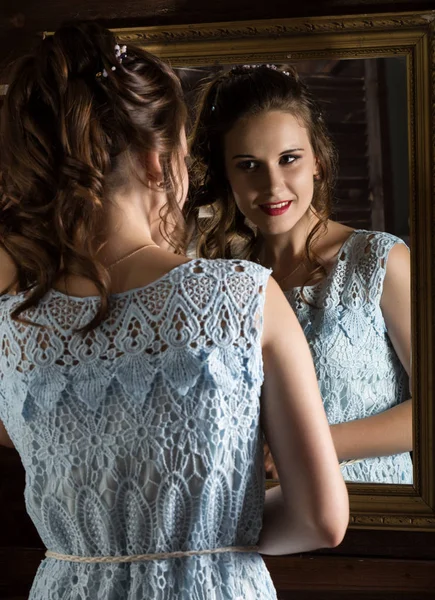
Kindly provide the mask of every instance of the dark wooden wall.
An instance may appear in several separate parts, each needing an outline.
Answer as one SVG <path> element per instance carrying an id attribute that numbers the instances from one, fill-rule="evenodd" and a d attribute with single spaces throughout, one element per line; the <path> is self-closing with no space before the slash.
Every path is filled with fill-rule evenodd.
<path id="1" fill-rule="evenodd" d="M 101 19 L 106 25 L 114 27 L 130 26 L 179 24 L 223 21 L 301 17 L 323 15 L 334 15 L 435 9 L 435 0 L 305 0 L 299 2 L 295 0 L 217 0 L 205 2 L 200 0 L 29 0 L 0 0 L 0 68 L 30 48 L 42 31 L 56 29 L 64 20 L 77 19 Z"/>
<path id="2" fill-rule="evenodd" d="M 369 13 L 435 9 L 435 1 L 377 0 L 305 0 L 301 2 L 289 0 L 219 0 L 206 3 L 201 0 L 0 0 L 0 83 L 7 81 L 7 66 L 13 59 L 29 50 L 43 30 L 54 30 L 62 21 L 71 19 L 98 18 L 113 27 L 259 19 Z M 282 600 L 293 598 L 300 600 L 359 600 L 366 597 L 372 600 L 421 600 L 433 598 L 435 594 L 435 534 L 425 533 L 350 531 L 339 548 L 302 557 L 276 557 L 267 561 Z M 22 600 L 26 598 L 33 575 L 43 555 L 39 538 L 25 513 L 22 495 L 24 480 L 22 466 L 14 450 L 0 449 L 0 598 L 4 600 Z"/>

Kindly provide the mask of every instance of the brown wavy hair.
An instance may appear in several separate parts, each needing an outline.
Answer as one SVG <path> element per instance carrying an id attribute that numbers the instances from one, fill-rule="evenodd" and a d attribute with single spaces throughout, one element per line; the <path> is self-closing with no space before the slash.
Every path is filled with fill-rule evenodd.
<path id="1" fill-rule="evenodd" d="M 331 214 L 337 161 L 335 149 L 330 139 L 318 104 L 292 67 L 282 70 L 270 65 L 260 65 L 256 67 L 241 66 L 222 73 L 204 85 L 200 93 L 197 116 L 190 138 L 190 151 L 192 162 L 191 185 L 186 211 L 192 235 L 196 237 L 196 251 L 199 256 L 210 258 L 236 258 L 255 259 L 258 251 L 257 234 L 254 228 L 243 215 L 235 203 L 225 171 L 224 154 L 224 137 L 234 126 L 239 119 L 274 110 L 287 112 L 299 118 L 307 129 L 311 145 L 318 162 L 319 173 L 314 183 L 314 192 L 311 207 L 320 219 L 310 232 L 305 245 L 306 259 L 312 268 L 305 284 L 325 276 L 325 269 L 313 250 L 314 242 L 326 231 L 327 221 Z M 205 208 L 207 216 L 200 216 L 200 208 Z"/>
<path id="2" fill-rule="evenodd" d="M 134 46 L 128 46 L 127 55 L 120 64 L 115 54 L 116 39 L 112 33 L 95 22 L 64 25 L 53 35 L 42 41 L 34 53 L 21 59 L 15 66 L 1 112 L 0 131 L 0 243 L 15 265 L 18 278 L 0 294 L 13 290 L 29 292 L 11 315 L 17 321 L 30 322 L 19 315 L 38 304 L 59 277 L 67 274 L 84 276 L 96 285 L 101 299 L 97 314 L 82 331 L 90 331 L 108 314 L 110 275 L 97 256 L 105 242 L 104 227 L 110 193 L 126 183 L 132 174 L 125 157 L 137 156 L 149 150 L 158 151 L 164 173 L 168 202 L 162 210 L 162 233 L 178 253 L 184 251 L 186 239 L 183 221 L 176 217 L 176 228 L 169 231 L 169 217 L 179 212 L 176 185 L 181 145 L 180 134 L 186 119 L 186 110 L 179 81 L 170 68 L 156 57 Z"/>

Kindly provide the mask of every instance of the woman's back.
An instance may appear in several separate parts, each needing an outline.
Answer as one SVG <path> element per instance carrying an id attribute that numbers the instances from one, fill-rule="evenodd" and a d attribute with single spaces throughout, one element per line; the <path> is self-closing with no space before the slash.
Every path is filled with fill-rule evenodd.
<path id="1" fill-rule="evenodd" d="M 308 347 L 287 300 L 264 268 L 241 261 L 185 261 L 186 232 L 181 211 L 187 192 L 185 109 L 180 82 L 166 64 L 138 48 L 118 46 L 112 33 L 93 22 L 64 26 L 17 65 L 2 110 L 0 172 L 0 444 L 15 445 L 26 468 L 26 498 L 29 511 L 49 552 L 38 572 L 31 594 L 32 600 L 91 599 L 267 600 L 277 597 L 259 552 L 283 554 L 339 544 L 349 518 L 347 497 L 322 404 Z M 260 428 L 260 390 L 262 379 L 261 421 L 277 462 L 281 485 L 264 496 L 263 443 Z M 11 265 L 6 269 L 1 258 L 6 255 Z"/>
<path id="2" fill-rule="evenodd" d="M 8 315 L 22 296 L 2 296 L 0 303 L 0 336 L 4 346 L 0 361 L 0 416 L 22 458 L 26 471 L 26 498 L 29 511 L 47 548 L 52 552 L 78 556 L 115 556 L 197 550 L 210 550 L 230 546 L 252 546 L 257 543 L 261 527 L 264 495 L 262 448 L 263 442 L 259 427 L 259 394 L 263 375 L 260 343 L 264 294 L 269 272 L 245 261 L 216 261 L 196 260 L 179 265 L 151 285 L 111 296 L 111 314 L 95 329 L 83 336 L 73 331 L 90 321 L 100 298 L 72 298 L 54 290 L 27 316 L 45 329 L 14 323 Z M 273 587 L 260 555 L 254 553 L 195 556 L 129 564 L 80 564 L 47 559 L 41 566 L 30 598 L 58 599 L 71 588 L 84 597 L 209 599 L 275 598 Z"/>

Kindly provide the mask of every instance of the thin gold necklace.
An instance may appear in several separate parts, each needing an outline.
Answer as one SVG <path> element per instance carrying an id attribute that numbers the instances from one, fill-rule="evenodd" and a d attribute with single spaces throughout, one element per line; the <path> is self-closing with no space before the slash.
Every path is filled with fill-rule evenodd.
<path id="1" fill-rule="evenodd" d="M 303 265 L 303 261 L 302 261 L 298 263 L 298 264 L 292 271 L 283 277 L 278 279 L 275 278 L 278 284 L 281 286 L 281 284 L 287 280 Z"/>
<path id="2" fill-rule="evenodd" d="M 304 264 L 302 259 L 294 269 L 293 269 L 287 274 L 285 276 L 278 279 L 274 276 L 275 279 L 277 283 L 281 286 L 282 283 L 286 281 Z M 256 262 L 261 265 L 261 260 L 257 257 Z M 272 272 L 273 274 L 273 270 L 272 268 Z"/>
<path id="3" fill-rule="evenodd" d="M 132 251 L 118 259 L 114 262 L 110 264 L 107 268 L 109 270 L 121 262 L 131 257 L 146 248 L 151 247 L 159 247 L 158 245 L 153 243 L 154 244 L 146 244 Z"/>

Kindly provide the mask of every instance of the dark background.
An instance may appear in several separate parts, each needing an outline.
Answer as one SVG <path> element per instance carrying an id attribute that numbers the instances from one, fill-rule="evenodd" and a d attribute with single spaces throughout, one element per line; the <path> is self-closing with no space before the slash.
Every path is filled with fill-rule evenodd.
<path id="1" fill-rule="evenodd" d="M 396 56 L 388 58 L 299 60 L 289 64 L 296 68 L 301 79 L 306 83 L 318 102 L 332 142 L 337 150 L 339 159 L 332 218 L 353 228 L 389 232 L 409 242 L 409 221 L 408 130 L 407 69 L 405 57 Z M 233 65 L 216 66 L 184 67 L 175 69 L 181 80 L 189 111 L 188 131 L 195 118 L 195 108 L 198 103 L 198 93 L 204 83 L 222 69 L 229 70 Z M 287 65 L 278 65 L 284 69 Z"/>
<path id="2" fill-rule="evenodd" d="M 55 30 L 64 20 L 100 18 L 109 27 L 163 25 L 258 19 L 272 19 L 315 16 L 427 10 L 435 9 L 435 1 L 370 0 L 221 0 L 33 0 L 0 0 L 0 83 L 7 83 L 7 67 L 13 59 L 30 50 L 43 30 Z M 350 531 L 339 548 L 302 557 L 276 557 L 267 561 L 282 600 L 293 598 L 300 600 L 358 600 L 367 598 L 371 600 L 423 600 L 435 597 L 435 533 L 409 532 L 391 532 L 383 531 Z M 24 600 L 27 596 L 34 573 L 43 555 L 39 538 L 25 513 L 23 497 L 24 473 L 15 450 L 0 449 L 0 600 Z"/>

